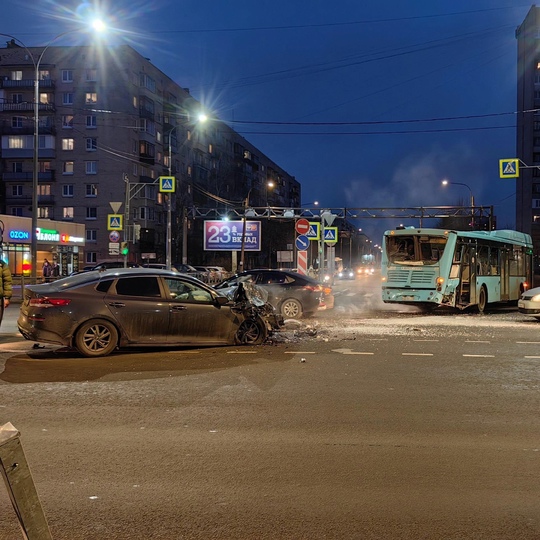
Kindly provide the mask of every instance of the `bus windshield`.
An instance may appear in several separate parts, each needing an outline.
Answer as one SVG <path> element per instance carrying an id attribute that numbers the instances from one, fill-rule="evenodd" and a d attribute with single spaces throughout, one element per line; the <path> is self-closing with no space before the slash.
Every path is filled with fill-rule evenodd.
<path id="1" fill-rule="evenodd" d="M 447 237 L 426 235 L 414 236 L 398 236 L 386 236 L 386 251 L 389 264 L 416 265 L 430 265 L 437 264 L 442 256 L 447 241 Z"/>

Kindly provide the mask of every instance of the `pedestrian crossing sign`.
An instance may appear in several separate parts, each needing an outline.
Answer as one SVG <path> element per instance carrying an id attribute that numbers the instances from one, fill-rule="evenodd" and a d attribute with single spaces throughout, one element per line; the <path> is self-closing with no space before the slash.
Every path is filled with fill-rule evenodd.
<path id="1" fill-rule="evenodd" d="M 338 239 L 338 228 L 336 227 L 325 227 L 324 230 L 324 243 L 332 245 L 336 243 Z"/>
<path id="2" fill-rule="evenodd" d="M 309 229 L 305 236 L 307 236 L 311 242 L 311 240 L 316 240 L 316 241 L 320 240 L 320 222 L 309 222 Z"/>
<path id="3" fill-rule="evenodd" d="M 503 159 L 499 160 L 500 178 L 515 178 L 519 177 L 519 158 L 512 158 L 510 159 Z"/>
<path id="4" fill-rule="evenodd" d="M 159 191 L 163 193 L 174 193 L 175 191 L 175 177 L 173 176 L 160 176 L 159 179 Z"/>
<path id="5" fill-rule="evenodd" d="M 119 214 L 108 214 L 108 221 L 107 219 L 108 226 L 107 226 L 109 231 L 119 231 L 123 230 L 123 215 Z"/>

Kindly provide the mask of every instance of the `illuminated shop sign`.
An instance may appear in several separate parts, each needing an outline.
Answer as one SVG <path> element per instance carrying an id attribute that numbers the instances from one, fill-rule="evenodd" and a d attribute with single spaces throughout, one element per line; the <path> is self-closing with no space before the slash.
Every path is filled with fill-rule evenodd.
<path id="1" fill-rule="evenodd" d="M 30 234 L 28 231 L 10 230 L 9 233 L 9 238 L 13 240 L 30 240 Z"/>
<path id="2" fill-rule="evenodd" d="M 65 234 L 62 234 L 61 237 L 61 242 L 64 243 L 70 243 L 83 242 L 83 238 L 81 237 L 77 237 Z"/>
<path id="3" fill-rule="evenodd" d="M 84 238 L 62 233 L 56 230 L 49 230 L 41 228 L 36 228 L 36 236 L 38 241 L 47 242 L 54 242 L 66 244 L 75 243 L 84 243 Z M 31 241 L 31 235 L 29 231 L 19 230 L 10 230 L 8 234 L 10 240 L 15 241 Z"/>
<path id="4" fill-rule="evenodd" d="M 36 236 L 38 241 L 47 241 L 60 242 L 60 233 L 55 230 L 50 230 L 38 228 L 36 230 Z"/>

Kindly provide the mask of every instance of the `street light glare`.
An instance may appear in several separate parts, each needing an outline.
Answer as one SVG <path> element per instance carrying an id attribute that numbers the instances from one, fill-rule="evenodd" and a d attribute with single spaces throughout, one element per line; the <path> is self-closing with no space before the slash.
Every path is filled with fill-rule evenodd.
<path id="1" fill-rule="evenodd" d="M 92 27 L 96 32 L 101 33 L 105 31 L 106 30 L 106 26 L 105 22 L 101 19 L 94 19 L 91 24 Z"/>
<path id="2" fill-rule="evenodd" d="M 199 113 L 198 117 L 198 121 L 202 123 L 206 122 L 208 120 L 208 116 L 204 113 Z"/>

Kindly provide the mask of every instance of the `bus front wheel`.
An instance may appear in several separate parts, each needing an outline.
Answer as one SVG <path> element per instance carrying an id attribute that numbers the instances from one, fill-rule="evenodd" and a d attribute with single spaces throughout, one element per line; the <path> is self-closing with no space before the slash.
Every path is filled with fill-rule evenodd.
<path id="1" fill-rule="evenodd" d="M 488 298 L 487 291 L 484 285 L 483 285 L 480 290 L 478 300 L 478 310 L 480 313 L 484 313 L 487 303 Z"/>

